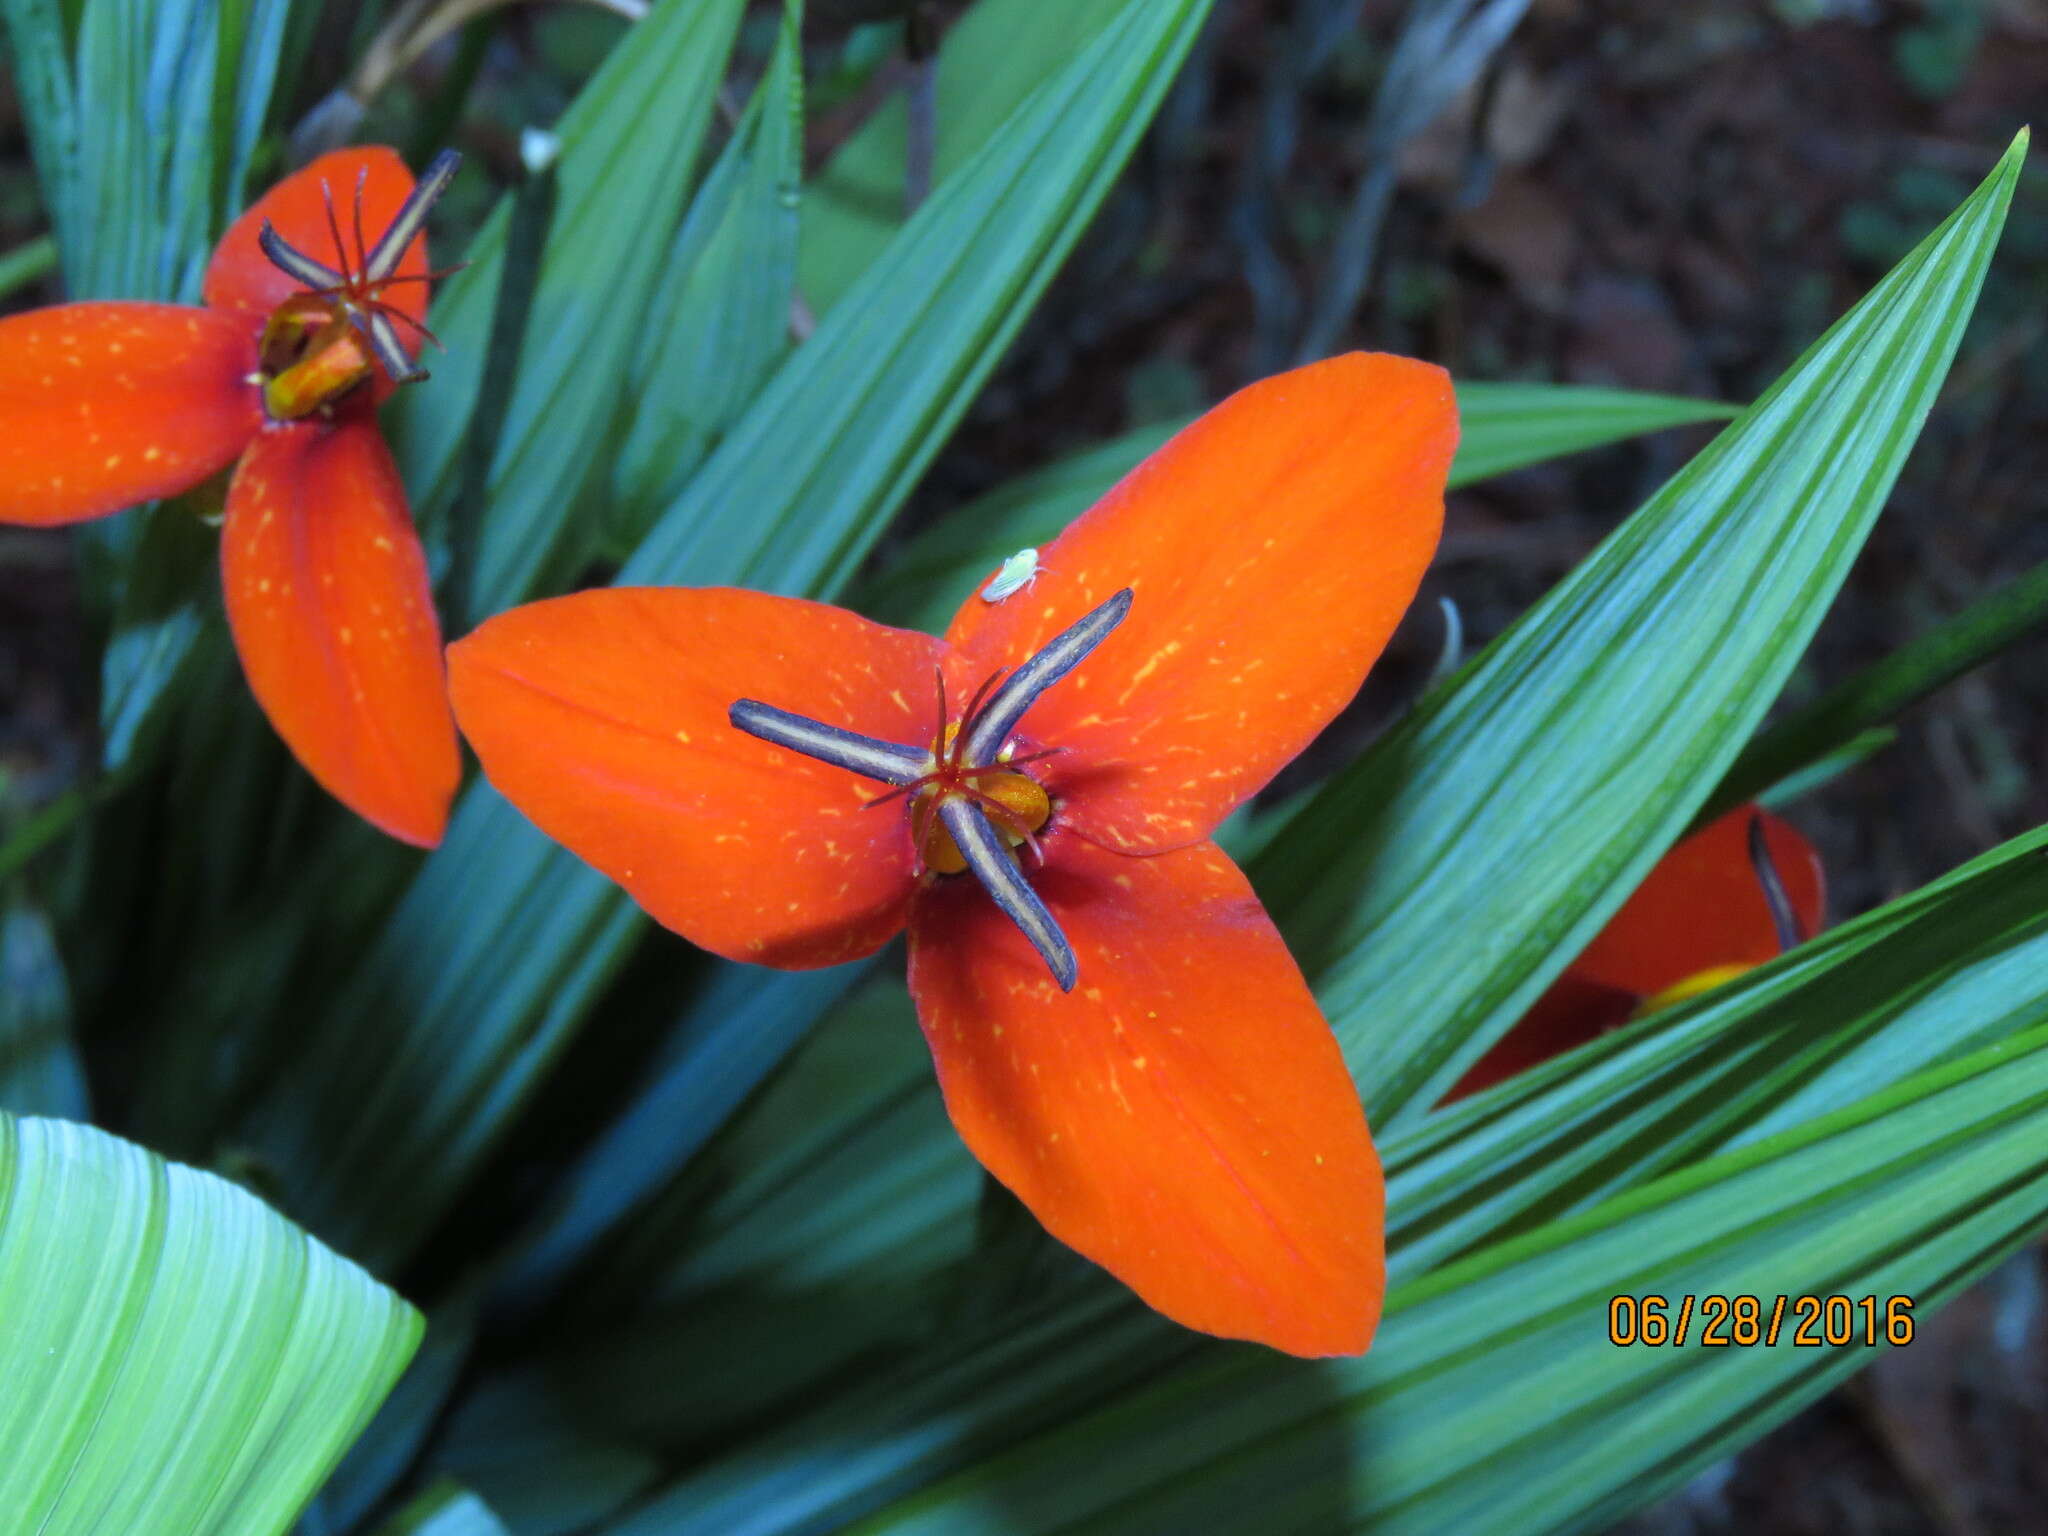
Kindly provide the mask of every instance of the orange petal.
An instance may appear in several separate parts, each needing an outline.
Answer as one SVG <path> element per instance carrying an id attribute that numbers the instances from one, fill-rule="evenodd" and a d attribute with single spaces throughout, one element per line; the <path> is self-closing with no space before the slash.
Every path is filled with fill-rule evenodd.
<path id="1" fill-rule="evenodd" d="M 613 588 L 530 604 L 496 616 L 450 648 L 451 693 L 458 720 L 493 784 L 546 833 L 623 886 L 658 922 L 727 958 L 796 969 L 834 964 L 874 951 L 900 928 L 917 869 L 901 800 L 865 810 L 888 787 L 739 732 L 727 720 L 732 703 L 746 697 L 881 739 L 918 745 L 932 734 L 933 674 L 943 647 L 929 636 L 889 629 L 827 605 L 735 589 Z"/>
<path id="2" fill-rule="evenodd" d="M 459 776 L 459 755 L 446 696 L 438 629 L 426 567 L 395 464 L 373 421 L 364 415 L 334 426 L 306 422 L 266 429 L 244 456 L 230 489 L 222 545 L 223 580 L 229 618 L 251 690 L 294 755 L 331 794 L 390 835 L 424 847 L 439 843 Z"/>
<path id="3" fill-rule="evenodd" d="M 56 306 L 0 319 L 0 522 L 51 525 L 91 518 L 189 489 L 233 461 L 262 424 L 259 392 L 245 381 L 256 365 L 255 343 L 245 328 L 204 309 L 148 303 L 98 302 Z"/>
<path id="4" fill-rule="evenodd" d="M 921 894 L 911 919 L 910 982 L 952 1120 L 972 1151 L 1059 1239 L 1106 1267 L 1160 1312 L 1192 1328 L 1311 1356 L 1359 1353 L 1372 1339 L 1384 1287 L 1383 1182 L 1360 1104 L 1335 1040 L 1285 946 L 1239 870 L 1210 842 L 1153 857 L 1125 858 L 1056 829 L 1034 883 L 1072 942 L 1080 967 L 1076 990 L 1063 995 L 1021 935 L 967 877 L 944 880 Z"/>
<path id="5" fill-rule="evenodd" d="M 1520 1020 L 1475 1063 L 1444 1098 L 1445 1104 L 1473 1094 L 1590 1041 L 1628 1021 L 1638 1001 L 1635 994 L 1580 977 L 1568 970 L 1546 991 Z"/>
<path id="6" fill-rule="evenodd" d="M 1643 996 L 1652 996 L 1699 972 L 1718 967 L 1761 964 L 1780 953 L 1778 935 L 1748 850 L 1748 827 L 1752 816 L 1762 816 L 1767 846 L 1806 937 L 1820 930 L 1824 904 L 1824 882 L 1818 855 L 1804 837 L 1786 821 L 1751 804 L 1734 809 L 1671 848 L 1570 968 L 1572 975 Z"/>
<path id="7" fill-rule="evenodd" d="M 249 316 L 259 330 L 280 303 L 306 290 L 267 259 L 257 240 L 266 219 L 293 247 L 330 267 L 362 270 L 361 252 L 372 248 L 414 188 L 414 177 L 395 151 L 379 145 L 332 150 L 276 184 L 232 224 L 215 249 L 204 280 L 204 299 L 208 306 Z M 428 298 L 426 282 L 403 282 L 388 289 L 385 300 L 417 321 L 424 321 Z M 410 244 L 397 267 L 398 276 L 420 276 L 428 270 L 424 233 Z M 357 236 L 356 195 L 361 184 L 360 251 Z M 409 326 L 397 327 L 409 345 L 416 339 Z"/>
<path id="8" fill-rule="evenodd" d="M 1350 354 L 1265 380 L 1240 391 L 1169 441 L 1038 555 L 1044 571 L 1033 586 L 992 604 L 975 592 L 956 616 L 948 640 L 982 666 L 1015 665 L 1053 635 L 1126 585 L 1136 593 L 1130 616 L 1073 675 L 1053 688 L 1023 721 L 1032 741 L 1065 749 L 1046 769 L 1047 783 L 1070 797 L 1070 826 L 1110 848 L 1154 852 L 1198 839 L 1291 759 L 1354 694 L 1411 600 L 1439 538 L 1444 483 L 1458 432 L 1449 378 L 1435 366 L 1384 355 Z"/>

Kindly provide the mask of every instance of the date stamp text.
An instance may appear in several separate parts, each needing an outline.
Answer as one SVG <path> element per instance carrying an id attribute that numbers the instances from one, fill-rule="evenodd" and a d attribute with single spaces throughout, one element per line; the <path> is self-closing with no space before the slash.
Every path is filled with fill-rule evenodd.
<path id="1" fill-rule="evenodd" d="M 1608 1305 L 1608 1338 L 1616 1346 L 1774 1347 L 1784 1342 L 1796 1347 L 1907 1345 L 1914 1339 L 1913 1300 L 1906 1295 L 1709 1295 L 1615 1295 Z"/>

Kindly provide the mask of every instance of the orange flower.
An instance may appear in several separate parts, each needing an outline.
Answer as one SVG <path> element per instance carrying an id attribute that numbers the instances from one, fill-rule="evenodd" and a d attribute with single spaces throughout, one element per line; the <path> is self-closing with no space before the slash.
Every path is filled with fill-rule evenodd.
<path id="1" fill-rule="evenodd" d="M 1818 854 L 1794 826 L 1752 804 L 1732 810 L 1670 848 L 1587 948 L 1502 1039 L 1461 1078 L 1444 1102 L 1477 1092 L 1590 1040 L 1636 1017 L 1706 991 L 1766 961 L 1818 931 L 1824 912 L 1824 878 Z"/>
<path id="2" fill-rule="evenodd" d="M 953 1122 L 974 1154 L 1062 1240 L 1108 1268 L 1156 1308 L 1190 1327 L 1309 1355 L 1358 1353 L 1370 1342 L 1383 1288 L 1382 1182 L 1362 1111 L 1333 1035 L 1266 912 L 1209 834 L 1349 701 L 1410 600 L 1436 544 L 1456 425 L 1450 383 L 1439 369 L 1395 357 L 1350 355 L 1252 385 L 1179 434 L 1038 555 L 1036 582 L 993 599 L 978 585 L 941 641 L 810 602 L 724 588 L 589 591 L 509 611 L 450 648 L 451 700 L 492 782 L 544 830 L 624 886 L 656 920 L 719 955 L 788 968 L 824 966 L 871 953 L 908 924 L 911 989 Z"/>
<path id="3" fill-rule="evenodd" d="M 426 376 L 413 362 L 428 297 L 424 218 L 458 161 L 444 153 L 419 186 L 391 150 L 365 147 L 328 154 L 277 185 L 227 231 L 203 281 L 204 307 L 90 301 L 0 318 L 0 522 L 48 526 L 104 516 L 142 501 L 182 493 L 236 462 L 225 510 L 221 563 L 228 615 L 249 685 L 285 743 L 328 791 L 391 835 L 427 847 L 439 842 L 460 768 L 425 562 L 395 465 L 376 425 L 375 407 L 398 383 Z"/>

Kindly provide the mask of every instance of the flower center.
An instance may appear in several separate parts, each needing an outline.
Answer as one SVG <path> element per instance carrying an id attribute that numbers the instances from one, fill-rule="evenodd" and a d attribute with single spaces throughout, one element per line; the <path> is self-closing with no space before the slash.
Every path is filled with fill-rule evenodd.
<path id="1" fill-rule="evenodd" d="M 896 787 L 868 803 L 870 809 L 904 798 L 913 848 L 926 870 L 940 876 L 971 872 L 1038 951 L 1063 989 L 1071 989 L 1078 973 L 1071 947 L 1025 876 L 1018 848 L 1041 858 L 1037 835 L 1048 823 L 1054 807 L 1044 787 L 1020 769 L 1057 753 L 1058 748 L 1019 754 L 1012 733 L 1026 711 L 1048 688 L 1072 671 L 1127 615 L 1133 594 L 1125 588 L 1057 636 L 1013 672 L 998 671 L 985 680 L 957 722 L 950 717 L 942 673 L 937 683 L 938 715 L 932 738 L 923 749 L 882 741 L 751 700 L 737 700 L 728 714 L 735 729 Z"/>
<path id="2" fill-rule="evenodd" d="M 1011 850 L 1026 846 L 1034 856 L 1041 856 L 1035 835 L 1050 819 L 1051 799 L 1038 781 L 1016 769 L 1057 754 L 1058 747 L 1018 757 L 1013 744 L 1003 744 L 990 764 L 978 766 L 966 756 L 977 712 L 1003 674 L 1000 670 L 983 682 L 960 721 L 950 721 L 943 675 L 937 674 L 938 721 L 922 775 L 867 803 L 867 810 L 907 796 L 912 842 L 922 863 L 936 874 L 953 875 L 968 870 L 969 861 L 939 813 L 945 805 L 956 801 L 977 806 Z"/>
<path id="3" fill-rule="evenodd" d="M 428 377 L 410 356 L 396 326 L 399 322 L 433 341 L 425 326 L 384 297 L 387 289 L 405 283 L 429 283 L 447 272 L 397 275 L 398 264 L 459 165 L 460 155 L 448 150 L 438 156 L 372 247 L 366 244 L 362 222 L 362 178 L 356 186 L 352 250 L 343 237 L 330 189 L 325 187 L 328 225 L 339 267 L 332 266 L 291 246 L 266 220 L 258 239 L 268 261 L 309 290 L 285 300 L 270 316 L 259 343 L 259 369 L 267 414 L 275 421 L 296 421 L 326 408 L 370 379 L 374 360 L 396 384 Z"/>

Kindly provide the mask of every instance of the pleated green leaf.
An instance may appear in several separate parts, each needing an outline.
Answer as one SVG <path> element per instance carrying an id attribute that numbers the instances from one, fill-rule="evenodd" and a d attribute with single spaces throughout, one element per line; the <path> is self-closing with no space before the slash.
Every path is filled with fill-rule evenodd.
<path id="1" fill-rule="evenodd" d="M 624 559 L 751 400 L 789 348 L 801 188 L 803 136 L 802 6 L 788 3 L 774 55 L 745 115 L 693 201 L 664 264 L 672 279 L 663 285 L 648 319 L 630 389 L 635 410 L 614 470 L 607 512 L 607 554 Z"/>
<path id="2" fill-rule="evenodd" d="M 593 1319 L 647 1307 L 643 1323 L 566 1339 L 544 1376 L 574 1404 L 583 1440 L 700 1437 L 741 1411 L 773 1426 L 742 1449 L 673 1484 L 619 1529 L 637 1536 L 806 1531 L 830 1509 L 849 1519 L 897 1491 L 933 1481 L 1023 1434 L 1057 1424 L 1166 1369 L 1260 1353 L 1203 1340 L 1163 1321 L 1080 1261 L 1008 1291 L 1013 1260 L 975 1257 L 977 1171 L 946 1123 L 901 987 L 821 1031 L 749 1115 L 702 1160 L 695 1187 L 648 1223 L 589 1300 Z M 1611 1035 L 1387 1139 L 1390 1270 L 1398 1285 L 1712 1156 L 1755 1144 L 1895 1090 L 1905 1079 L 2048 1022 L 2048 829 L 2020 839 L 1684 1008 Z M 691 1361 L 721 1387 L 679 1395 L 663 1387 Z M 822 1396 L 815 1386 L 852 1359 L 868 1362 L 859 1379 Z M 524 1472 L 536 1478 L 548 1463 L 529 1447 Z M 724 1296 L 767 1298 L 750 1314 Z M 987 1294 L 993 1315 L 967 1305 Z"/>
<path id="3" fill-rule="evenodd" d="M 1080 233 L 1149 120 L 1207 12 L 1208 0 L 1135 0 L 922 208 L 842 304 L 780 368 L 621 572 L 621 581 L 745 585 L 829 597 L 875 541 Z M 447 834 L 374 942 L 352 958 L 346 982 L 301 1032 L 297 1056 L 255 1112 L 249 1134 L 288 1183 L 292 1213 L 379 1270 L 403 1261 L 457 1196 L 647 928 L 636 909 L 612 884 L 540 835 L 484 785 L 461 800 Z M 815 1008 L 820 994 L 804 980 L 759 974 L 763 1007 Z M 365 1048 L 363 1020 L 377 1020 L 377 1049 Z"/>
<path id="4" fill-rule="evenodd" d="M 295 1536 L 337 1536 L 358 1529 L 365 1516 L 389 1496 L 418 1458 L 456 1388 L 476 1337 L 476 1304 L 474 1287 L 464 1287 L 429 1315 L 423 1341 L 388 1397 L 329 1477 L 296 1529 Z"/>
<path id="5" fill-rule="evenodd" d="M 1463 385 L 1458 390 L 1462 435 L 1452 473 L 1454 483 L 1470 482 L 1639 435 L 1690 424 L 1729 419 L 1738 414 L 1738 408 L 1719 402 L 1600 387 L 1530 383 Z"/>
<path id="6" fill-rule="evenodd" d="M 1683 1296 L 1758 1296 L 1766 1323 L 1779 1297 L 1874 1297 L 1879 1330 L 1891 1296 L 1909 1297 L 1916 1321 L 2048 1224 L 2048 1029 L 2039 1028 L 1797 1129 L 1672 1175 L 1394 1291 L 1376 1347 L 1362 1362 L 1318 1366 L 1245 1351 L 1223 1352 L 1029 1441 L 858 1526 L 866 1535 L 1178 1532 L 1197 1527 L 1283 1533 L 1540 1533 L 1597 1529 L 1786 1417 L 1873 1357 L 1854 1312 L 1855 1345 L 1796 1347 L 1797 1302 L 1789 1299 L 1775 1346 L 1713 1348 L 1698 1342 L 1706 1316 L 1693 1312 L 1685 1345 L 1617 1347 L 1607 1333 L 1613 1297 L 1667 1297 L 1675 1324 Z"/>
<path id="7" fill-rule="evenodd" d="M 2023 135 L 1972 197 L 1709 446 L 1512 628 L 1288 823 L 1252 866 L 1253 877 L 1315 985 L 1380 1129 L 1412 1125 L 1587 941 L 1693 816 L 1756 726 L 1814 631 L 1883 503 L 1947 369 L 1999 233 L 2024 153 Z"/>
<path id="8" fill-rule="evenodd" d="M 732 583 L 788 593 L 835 594 L 855 570 L 987 377 L 1136 146 L 1209 10 L 1208 0 L 1129 0 L 1059 74 L 1032 94 L 958 171 L 946 179 L 781 369 L 621 572 L 621 582 Z"/>
<path id="9" fill-rule="evenodd" d="M 453 1482 L 444 1480 L 424 1491 L 377 1528 L 377 1536 L 509 1536 L 507 1528 L 477 1495 Z"/>
<path id="10" fill-rule="evenodd" d="M 584 1155 L 557 1179 L 548 1204 L 516 1244 L 500 1275 L 500 1289 L 526 1304 L 537 1304 L 604 1239 L 628 1221 L 638 1207 L 679 1172 L 820 1017 L 831 1011 L 868 968 L 855 965 L 775 977 L 767 986 L 757 971 L 735 966 L 712 967 L 706 988 L 667 1036 L 641 1087 Z"/>
<path id="11" fill-rule="evenodd" d="M 937 60 L 934 183 L 945 181 L 1000 132 L 1008 132 L 1010 116 L 1032 92 L 1061 71 L 1117 11 L 1100 0 L 982 0 L 954 19 L 943 37 Z M 812 187 L 800 247 L 800 282 L 807 303 L 820 315 L 835 306 L 886 247 L 907 218 L 905 170 L 908 110 L 900 89 L 833 153 Z"/>
<path id="12" fill-rule="evenodd" d="M 698 158 L 742 10 L 742 0 L 666 0 L 626 34 L 557 125 L 562 147 L 553 171 L 558 189 L 519 363 L 488 483 L 489 496 L 471 571 L 470 608 L 488 614 L 567 583 L 598 547 L 604 476 L 632 401 L 628 389 L 650 312 L 663 283 L 676 279 L 664 263 L 698 171 Z M 510 210 L 502 206 L 471 243 L 468 266 L 439 293 L 430 319 L 449 350 L 434 358 L 432 382 L 403 392 L 387 412 L 387 424 L 415 505 L 432 509 L 454 493 L 453 479 L 486 364 L 493 303 L 506 249 Z"/>
<path id="13" fill-rule="evenodd" d="M 0 1443 L 0 1506 L 10 1529 L 46 1536 L 112 1532 L 177 1532 L 181 1536 L 272 1536 L 286 1527 L 392 1385 L 419 1339 L 420 1319 L 404 1302 L 237 1187 L 81 1125 L 0 1115 Z"/>
<path id="14" fill-rule="evenodd" d="M 858 610 L 897 625 L 940 632 L 974 584 L 1014 551 L 1043 545 L 1186 423 L 1179 420 L 1142 428 L 1004 484 L 961 508 L 892 553 L 883 571 L 860 585 L 852 600 Z M 1654 431 L 1733 416 L 1736 408 L 1713 402 L 1576 386 L 1464 383 L 1456 386 L 1462 436 L 1448 482 L 1454 489 L 1517 468 Z"/>
<path id="15" fill-rule="evenodd" d="M 1932 693 L 2048 625 L 2048 562 L 1973 601 L 1968 607 L 1768 727 L 1746 747 L 1699 816 L 1709 818 L 1842 751 Z"/>
<path id="16" fill-rule="evenodd" d="M 89 0 L 67 7 L 54 0 L 6 0 L 5 11 L 35 157 L 71 297 L 196 300 L 205 261 L 230 215 L 238 209 L 251 159 L 271 98 L 289 5 L 286 0 Z"/>
<path id="17" fill-rule="evenodd" d="M 2011 1037 L 2048 1011 L 2048 829 L 2015 840 L 1932 884 L 1818 938 L 1674 1011 L 1605 1037 L 1437 1114 L 1389 1144 L 1390 1251 L 1396 1276 L 1416 1276 L 1475 1247 L 1704 1157 L 1806 1122 L 1892 1088 L 1905 1077 Z"/>

